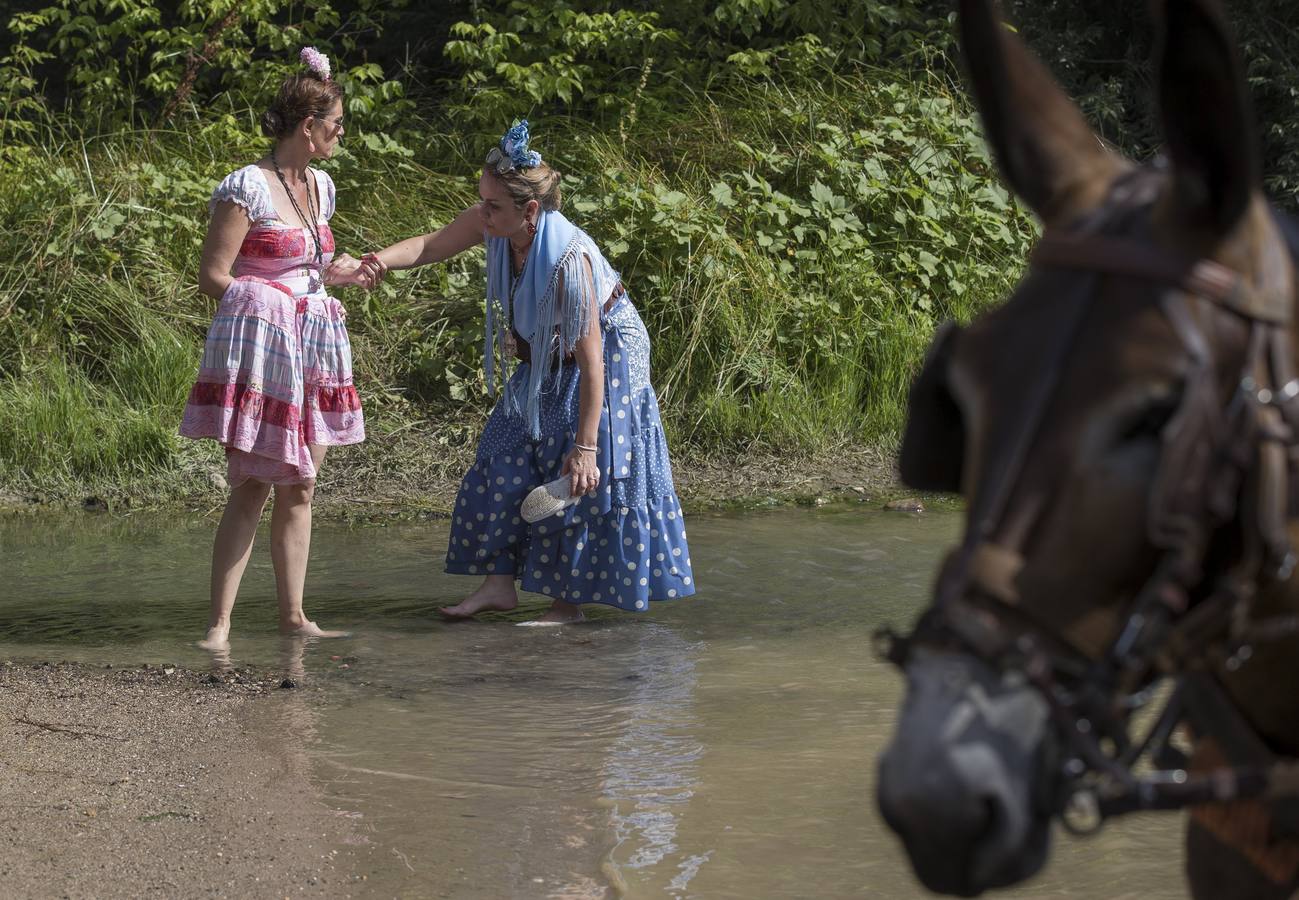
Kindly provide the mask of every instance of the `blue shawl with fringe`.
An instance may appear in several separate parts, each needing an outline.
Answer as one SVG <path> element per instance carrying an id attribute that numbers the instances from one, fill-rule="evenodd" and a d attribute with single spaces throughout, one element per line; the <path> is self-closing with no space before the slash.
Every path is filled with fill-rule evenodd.
<path id="1" fill-rule="evenodd" d="M 499 347 L 501 377 L 510 410 L 523 414 L 531 437 L 540 438 L 540 396 L 546 378 L 589 329 L 594 287 L 583 260 L 581 231 L 558 211 L 545 211 L 538 217 L 537 228 L 525 265 L 516 283 L 512 277 L 509 240 L 487 236 L 487 309 L 484 360 L 488 392 L 492 394 Z M 531 348 L 531 371 L 527 381 L 510 390 L 511 361 L 504 352 L 506 334 L 511 325 Z M 559 377 L 552 382 L 558 388 Z"/>

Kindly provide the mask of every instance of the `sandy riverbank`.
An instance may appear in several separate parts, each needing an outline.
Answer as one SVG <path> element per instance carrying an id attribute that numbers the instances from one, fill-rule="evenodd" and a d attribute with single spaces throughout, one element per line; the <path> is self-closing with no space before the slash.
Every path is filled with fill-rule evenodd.
<path id="1" fill-rule="evenodd" d="M 280 687 L 282 676 L 244 672 L 216 676 L 173 668 L 101 669 L 82 665 L 8 662 L 0 665 L 0 882 L 6 897 L 232 897 L 351 896 L 355 890 L 348 875 L 333 866 L 338 848 L 353 841 L 351 820 L 324 805 L 311 782 L 304 747 L 310 727 L 299 688 Z"/>

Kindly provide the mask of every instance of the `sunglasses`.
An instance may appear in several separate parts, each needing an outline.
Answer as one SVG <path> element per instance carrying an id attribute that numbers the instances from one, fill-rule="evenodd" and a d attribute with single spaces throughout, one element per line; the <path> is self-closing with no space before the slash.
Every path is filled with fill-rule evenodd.
<path id="1" fill-rule="evenodd" d="M 492 148 L 486 156 L 485 164 L 490 167 L 493 167 L 497 174 L 503 174 L 513 170 L 515 167 L 511 159 L 499 148 Z"/>
<path id="2" fill-rule="evenodd" d="M 318 122 L 338 128 L 342 128 L 344 123 L 344 117 L 340 116 L 334 119 L 321 116 L 313 116 L 312 118 Z"/>

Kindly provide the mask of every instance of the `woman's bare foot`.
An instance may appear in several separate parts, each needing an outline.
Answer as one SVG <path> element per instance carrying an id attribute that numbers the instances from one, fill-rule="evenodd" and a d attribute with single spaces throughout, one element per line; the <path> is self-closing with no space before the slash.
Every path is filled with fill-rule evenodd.
<path id="1" fill-rule="evenodd" d="M 198 646 L 206 650 L 215 652 L 230 651 L 229 636 L 230 626 L 228 622 L 223 624 L 214 625 L 209 628 L 204 639 L 198 642 Z"/>
<path id="2" fill-rule="evenodd" d="M 304 618 L 300 620 L 282 620 L 280 624 L 280 634 L 304 637 L 327 638 L 337 638 L 350 636 L 349 632 L 338 630 L 323 630 L 315 623 Z"/>
<path id="3" fill-rule="evenodd" d="M 453 606 L 439 608 L 439 613 L 449 619 L 466 619 L 484 611 L 508 611 L 517 607 L 518 597 L 513 580 L 508 576 L 488 576 L 480 587 L 462 602 Z"/>
<path id="4" fill-rule="evenodd" d="M 584 621 L 584 615 L 580 606 L 563 601 L 555 600 L 550 609 L 535 621 L 538 624 L 550 625 L 571 624 Z"/>

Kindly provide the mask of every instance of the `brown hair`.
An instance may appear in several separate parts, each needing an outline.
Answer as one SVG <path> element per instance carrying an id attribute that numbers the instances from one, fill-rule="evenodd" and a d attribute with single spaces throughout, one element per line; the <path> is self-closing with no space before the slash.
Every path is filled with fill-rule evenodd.
<path id="1" fill-rule="evenodd" d="M 562 208 L 562 200 L 560 183 L 561 177 L 559 172 L 543 162 L 538 165 L 524 168 L 517 167 L 503 173 L 497 171 L 495 166 L 485 165 L 483 171 L 497 179 L 502 185 L 510 196 L 517 208 L 523 208 L 529 201 L 536 200 L 543 211 L 555 211 Z"/>
<path id="2" fill-rule="evenodd" d="M 344 95 L 341 86 L 335 80 L 325 80 L 312 73 L 301 73 L 288 76 L 283 83 L 275 99 L 260 118 L 261 129 L 265 135 L 278 140 L 288 136 L 306 118 L 311 116 L 324 117 Z"/>

